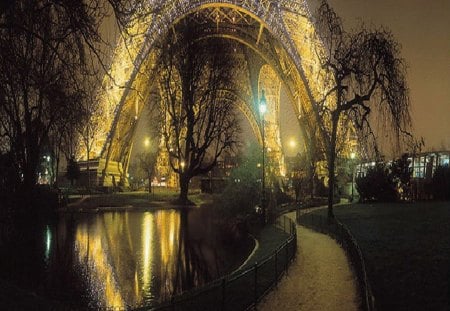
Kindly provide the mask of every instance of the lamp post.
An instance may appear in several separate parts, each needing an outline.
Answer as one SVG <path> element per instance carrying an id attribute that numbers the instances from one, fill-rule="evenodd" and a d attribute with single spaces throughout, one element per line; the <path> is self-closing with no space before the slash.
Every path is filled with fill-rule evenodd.
<path id="1" fill-rule="evenodd" d="M 152 193 L 151 184 L 151 174 L 150 167 L 147 167 L 148 183 L 148 192 L 151 193 Z M 147 150 L 147 152 L 151 152 L 149 151 L 150 143 L 150 138 L 146 137 L 144 141 L 144 145 Z M 147 164 L 148 166 L 148 163 Z"/>
<path id="2" fill-rule="evenodd" d="M 356 156 L 357 155 L 353 152 L 352 151 L 350 155 L 352 167 L 352 175 L 351 192 L 351 202 L 353 202 L 354 198 L 354 189 L 355 173 L 354 160 Z"/>
<path id="3" fill-rule="evenodd" d="M 266 207 L 265 186 L 265 122 L 264 115 L 267 109 L 266 100 L 264 92 L 262 89 L 262 93 L 259 105 L 259 110 L 261 118 L 262 126 L 262 180 L 262 197 L 261 201 L 262 209 L 262 217 L 264 224 L 266 220 Z"/>

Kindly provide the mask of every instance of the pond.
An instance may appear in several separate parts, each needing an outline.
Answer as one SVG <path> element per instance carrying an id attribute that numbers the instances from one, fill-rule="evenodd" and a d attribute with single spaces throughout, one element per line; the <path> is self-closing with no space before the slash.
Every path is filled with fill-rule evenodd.
<path id="1" fill-rule="evenodd" d="M 219 230 L 210 211 L 206 208 L 197 208 L 189 210 L 162 210 L 147 212 L 112 212 L 61 214 L 54 221 L 37 224 L 27 224 L 27 228 L 33 227 L 32 232 L 21 232 L 7 248 L 2 250 L 0 277 L 26 291 L 31 292 L 50 301 L 62 301 L 68 306 L 92 309 L 107 308 L 124 308 L 143 305 L 150 305 L 170 298 L 172 294 L 177 294 L 208 282 L 232 271 L 245 259 L 252 247 L 252 242 L 246 237 L 241 237 Z"/>

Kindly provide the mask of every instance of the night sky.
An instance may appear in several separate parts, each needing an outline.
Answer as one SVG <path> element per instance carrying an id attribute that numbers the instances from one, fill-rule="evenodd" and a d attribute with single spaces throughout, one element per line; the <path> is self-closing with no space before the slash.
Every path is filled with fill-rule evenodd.
<path id="1" fill-rule="evenodd" d="M 350 0 L 329 0 L 331 5 L 343 19 L 346 28 L 355 28 L 362 21 L 369 26 L 383 26 L 391 30 L 395 38 L 402 45 L 402 56 L 406 61 L 408 68 L 408 82 L 410 93 L 414 131 L 418 137 L 422 136 L 425 140 L 425 150 L 438 149 L 450 149 L 450 0 L 444 0 Z M 319 0 L 309 0 L 311 12 L 314 12 Z"/>

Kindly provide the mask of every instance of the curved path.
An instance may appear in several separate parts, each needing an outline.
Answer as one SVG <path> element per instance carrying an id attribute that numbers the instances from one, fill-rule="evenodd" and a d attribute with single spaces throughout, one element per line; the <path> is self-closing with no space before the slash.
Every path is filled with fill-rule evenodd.
<path id="1" fill-rule="evenodd" d="M 335 241 L 328 236 L 308 229 L 302 226 L 297 225 L 297 235 L 298 251 L 296 259 L 289 268 L 287 276 L 284 276 L 276 288 L 265 297 L 257 306 L 257 310 L 304 310 L 308 311 L 315 310 L 321 311 L 332 310 L 343 310 L 347 311 L 358 310 L 359 300 L 356 287 L 356 281 L 344 251 Z M 288 216 L 295 219 L 295 213 L 289 213 Z"/>

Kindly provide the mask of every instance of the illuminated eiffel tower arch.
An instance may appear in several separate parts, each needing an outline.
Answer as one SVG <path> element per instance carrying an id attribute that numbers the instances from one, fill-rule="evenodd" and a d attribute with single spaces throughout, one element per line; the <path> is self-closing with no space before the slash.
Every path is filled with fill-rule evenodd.
<path id="1" fill-rule="evenodd" d="M 247 69 L 245 76 L 247 87 L 241 93 L 230 96 L 238 96 L 237 104 L 250 123 L 257 138 L 261 143 L 261 124 L 257 107 L 262 88 L 264 89 L 268 105 L 268 114 L 266 114 L 266 139 L 269 157 L 274 164 L 276 173 L 283 174 L 284 166 L 279 127 L 280 91 L 282 85 L 286 88 L 288 96 L 297 117 L 302 119 L 301 126 L 309 122 L 316 122 L 317 112 L 313 101 L 323 95 L 322 87 L 330 77 L 317 65 L 316 52 L 321 49 L 321 43 L 316 40 L 314 34 L 315 30 L 306 1 L 298 0 L 170 0 L 142 2 L 156 8 L 154 13 L 130 26 L 128 37 L 121 38 L 115 50 L 110 71 L 104 80 L 100 100 L 102 125 L 98 132 L 92 156 L 100 158 L 99 170 L 102 174 L 101 184 L 110 186 L 113 181 L 126 183 L 126 174 L 132 147 L 132 140 L 144 103 L 148 101 L 150 91 L 158 79 L 154 75 L 156 55 L 155 42 L 170 31 L 175 31 L 175 26 L 185 19 L 198 24 L 198 35 L 200 39 L 223 38 L 239 43 L 256 57 L 246 57 Z"/>

